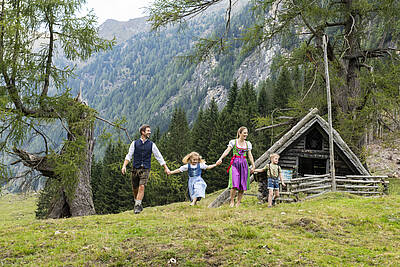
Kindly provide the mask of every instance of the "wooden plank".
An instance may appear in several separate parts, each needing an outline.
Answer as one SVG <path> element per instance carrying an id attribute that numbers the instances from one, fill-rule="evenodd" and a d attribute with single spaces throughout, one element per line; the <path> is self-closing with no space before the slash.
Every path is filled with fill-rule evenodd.
<path id="1" fill-rule="evenodd" d="M 381 178 L 387 178 L 389 177 L 385 175 L 379 176 L 374 176 L 358 175 L 346 175 L 346 178 L 366 178 L 370 179 Z"/>
<path id="2" fill-rule="evenodd" d="M 292 183 L 298 183 L 305 180 L 311 180 L 316 178 L 310 177 L 302 177 L 300 178 L 294 178 L 289 181 Z"/>
<path id="3" fill-rule="evenodd" d="M 321 178 L 325 178 L 329 176 L 328 174 L 323 174 L 325 175 L 308 175 L 303 177 L 291 179 L 292 182 L 294 182 L 306 180 L 316 179 Z"/>
<path id="4" fill-rule="evenodd" d="M 325 186 L 313 187 L 301 189 L 295 190 L 291 192 L 295 193 L 304 192 L 320 189 L 331 188 L 331 185 L 327 185 Z"/>
<path id="5" fill-rule="evenodd" d="M 281 156 L 279 159 L 279 162 L 284 161 L 288 161 L 293 162 L 291 161 L 295 162 L 297 158 L 297 156 L 295 155 L 286 154 L 285 156 Z"/>
<path id="6" fill-rule="evenodd" d="M 378 180 L 380 181 L 372 180 L 360 180 L 344 179 L 337 179 L 336 181 L 339 183 L 368 183 L 366 184 L 371 183 L 382 183 L 382 181 Z"/>
<path id="7" fill-rule="evenodd" d="M 369 186 L 361 185 L 363 186 L 357 185 L 337 185 L 338 188 L 346 188 L 361 189 L 377 189 L 380 187 L 378 186 Z"/>
<path id="8" fill-rule="evenodd" d="M 328 179 L 321 179 L 321 180 L 309 182 L 299 184 L 298 186 L 300 187 L 304 186 L 313 185 L 317 184 L 322 183 L 330 182 L 332 180 Z"/>
<path id="9" fill-rule="evenodd" d="M 309 158 L 324 159 L 328 159 L 329 157 L 329 155 L 319 154 L 307 153 L 303 153 L 291 152 L 286 155 L 288 155 L 294 157 L 300 157 Z"/>
<path id="10" fill-rule="evenodd" d="M 319 178 L 330 177 L 330 176 L 329 172 L 328 174 L 317 175 L 309 174 L 304 175 L 308 177 Z"/>
<path id="11" fill-rule="evenodd" d="M 306 181 L 317 181 L 322 179 L 319 178 L 306 178 L 308 179 L 300 178 L 300 179 L 302 180 L 296 180 L 299 179 L 299 178 L 297 178 L 294 179 L 293 179 L 285 181 L 285 183 L 288 183 L 289 181 L 289 184 L 298 185 L 298 184 L 303 182 Z"/>
<path id="12" fill-rule="evenodd" d="M 336 191 L 339 192 L 345 193 L 358 194 L 382 194 L 381 192 L 371 191 L 349 191 L 339 190 L 341 191 Z"/>
<path id="13" fill-rule="evenodd" d="M 325 155 L 329 156 L 329 151 L 316 150 L 306 149 L 302 148 L 302 149 L 293 148 L 288 151 L 290 153 L 297 153 L 304 154 L 302 153 L 311 154 L 316 154 Z"/>

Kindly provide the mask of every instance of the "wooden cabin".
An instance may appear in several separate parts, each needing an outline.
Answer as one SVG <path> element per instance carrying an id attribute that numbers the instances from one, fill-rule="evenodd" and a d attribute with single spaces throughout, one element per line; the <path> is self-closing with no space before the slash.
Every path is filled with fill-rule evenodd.
<path id="1" fill-rule="evenodd" d="M 300 198 L 311 198 L 325 193 L 331 191 L 332 185 L 332 180 L 330 174 L 329 129 L 329 125 L 323 118 L 318 115 L 318 109 L 312 109 L 309 113 L 287 132 L 276 142 L 259 158 L 255 162 L 256 168 L 261 168 L 270 162 L 269 158 L 271 154 L 276 153 L 280 155 L 279 164 L 281 166 L 287 188 L 281 188 L 282 201 L 296 201 Z M 338 192 L 346 192 L 369 196 L 380 194 L 387 188 L 386 176 L 371 176 L 367 169 L 363 165 L 359 159 L 343 140 L 337 131 L 333 129 L 333 136 L 335 164 L 335 178 Z M 229 190 L 227 189 L 213 202 L 208 207 L 217 207 L 229 199 Z M 251 176 L 251 182 L 255 179 Z"/>
<path id="2" fill-rule="evenodd" d="M 293 178 L 300 177 L 307 175 L 320 175 L 330 173 L 330 167 L 329 160 L 330 156 L 329 149 L 329 124 L 321 117 L 317 114 L 318 110 L 313 109 L 266 152 L 260 159 L 260 165 L 266 165 L 269 161 L 269 155 L 277 152 L 280 156 L 279 164 L 283 170 L 291 170 Z M 335 165 L 335 173 L 337 176 L 358 175 L 369 176 L 369 173 L 358 158 L 343 140 L 337 131 L 333 130 Z"/>

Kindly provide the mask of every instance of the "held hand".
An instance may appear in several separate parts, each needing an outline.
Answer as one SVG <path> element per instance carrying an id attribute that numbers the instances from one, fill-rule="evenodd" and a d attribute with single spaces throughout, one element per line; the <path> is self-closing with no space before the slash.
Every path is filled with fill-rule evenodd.
<path id="1" fill-rule="evenodd" d="M 251 174 L 255 173 L 255 168 L 253 166 L 250 171 Z"/>
<path id="2" fill-rule="evenodd" d="M 282 181 L 282 186 L 285 187 L 287 185 L 283 182 Z"/>
<path id="3" fill-rule="evenodd" d="M 121 171 L 124 176 L 126 172 L 126 168 L 124 165 L 121 170 Z"/>
<path id="4" fill-rule="evenodd" d="M 169 175 L 171 171 L 170 171 L 168 167 L 165 167 L 164 172 L 168 175 Z"/>
<path id="5" fill-rule="evenodd" d="M 222 164 L 222 160 L 220 158 L 218 161 L 217 159 L 216 165 L 218 166 Z"/>

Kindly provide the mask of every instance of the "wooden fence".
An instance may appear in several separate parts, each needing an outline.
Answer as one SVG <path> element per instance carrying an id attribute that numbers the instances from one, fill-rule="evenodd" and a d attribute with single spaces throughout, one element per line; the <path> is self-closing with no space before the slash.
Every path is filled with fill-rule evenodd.
<path id="1" fill-rule="evenodd" d="M 277 201 L 286 202 L 290 202 L 313 198 L 331 191 L 332 185 L 330 174 L 325 174 L 323 175 L 305 175 L 304 177 L 300 177 L 285 181 L 286 187 L 280 186 L 280 197 Z M 337 192 L 346 192 L 348 193 L 366 196 L 374 196 L 386 194 L 389 182 L 386 180 L 387 176 L 373 176 L 351 175 L 346 176 L 336 176 Z"/>

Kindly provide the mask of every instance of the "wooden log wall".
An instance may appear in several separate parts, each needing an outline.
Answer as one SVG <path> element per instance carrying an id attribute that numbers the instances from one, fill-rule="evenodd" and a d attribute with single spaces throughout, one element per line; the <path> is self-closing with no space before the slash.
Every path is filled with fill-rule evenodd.
<path id="1" fill-rule="evenodd" d="M 277 201 L 286 202 L 290 202 L 313 198 L 331 191 L 332 182 L 331 184 L 330 174 L 326 174 L 322 175 L 307 175 L 304 177 L 300 177 L 285 181 L 286 187 L 280 186 L 280 197 Z M 337 192 L 343 192 L 366 196 L 378 196 L 387 193 L 388 184 L 389 182 L 385 180 L 388 176 L 373 176 L 351 175 L 345 176 L 336 176 Z"/>

